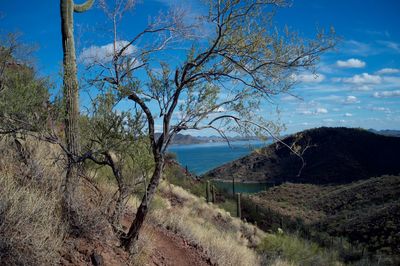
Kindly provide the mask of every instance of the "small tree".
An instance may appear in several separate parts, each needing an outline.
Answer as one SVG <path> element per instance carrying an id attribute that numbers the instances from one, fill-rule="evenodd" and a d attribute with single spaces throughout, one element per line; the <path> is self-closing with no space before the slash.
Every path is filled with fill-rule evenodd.
<path id="1" fill-rule="evenodd" d="M 106 166 L 110 168 L 117 185 L 116 197 L 115 201 L 110 201 L 109 211 L 110 209 L 109 220 L 112 227 L 117 234 L 121 233 L 120 219 L 128 198 L 138 186 L 145 183 L 150 171 L 153 166 L 147 138 L 143 134 L 143 128 L 145 125 L 145 121 L 140 110 L 119 112 L 115 107 L 122 100 L 114 92 L 108 90 L 104 92 L 101 91 L 92 102 L 92 107 L 87 115 L 82 117 L 81 128 L 86 132 L 82 137 L 82 150 L 86 151 L 80 158 L 81 161 L 91 161 L 98 165 Z"/>
<path id="2" fill-rule="evenodd" d="M 114 47 L 113 60 L 97 66 L 103 69 L 94 81 L 103 84 L 108 84 L 142 109 L 147 121 L 147 132 L 154 161 L 154 170 L 147 188 L 147 193 L 143 198 L 128 232 L 121 237 L 121 243 L 128 250 L 138 235 L 163 172 L 166 150 L 175 134 L 184 130 L 215 130 L 226 139 L 226 132 L 238 132 L 242 134 L 266 133 L 273 134 L 279 130 L 279 125 L 266 119 L 260 112 L 260 107 L 275 95 L 288 91 L 295 82 L 293 76 L 299 71 L 312 68 L 318 60 L 321 53 L 333 47 L 335 42 L 333 34 L 318 33 L 314 40 L 303 39 L 287 28 L 281 34 L 272 24 L 272 9 L 286 5 L 284 0 L 267 0 L 263 1 L 247 0 L 210 0 L 209 5 L 209 15 L 200 18 L 207 29 L 208 36 L 204 38 L 193 38 L 199 30 L 194 27 L 184 25 L 182 14 L 175 10 L 168 16 L 162 16 L 130 41 Z M 169 48 L 181 40 L 180 45 L 188 48 L 187 54 L 171 60 L 159 60 L 171 56 Z M 148 45 L 136 46 L 133 53 L 126 53 L 140 39 Z M 159 121 L 161 125 L 161 135 L 156 137 L 156 125 Z M 114 44 L 119 43 L 114 33 Z M 153 33 L 153 38 L 144 36 Z M 140 76 L 134 73 L 141 69 Z"/>

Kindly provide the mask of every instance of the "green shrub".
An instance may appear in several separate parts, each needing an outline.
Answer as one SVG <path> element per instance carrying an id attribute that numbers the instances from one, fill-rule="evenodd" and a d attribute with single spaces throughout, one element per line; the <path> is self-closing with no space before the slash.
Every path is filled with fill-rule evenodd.
<path id="1" fill-rule="evenodd" d="M 302 265 L 336 265 L 340 264 L 336 253 L 327 250 L 320 247 L 314 243 L 306 241 L 294 235 L 288 235 L 284 233 L 280 234 L 268 234 L 258 246 L 258 250 L 264 257 L 266 261 L 272 261 L 278 258 L 284 259 L 290 262 Z"/>

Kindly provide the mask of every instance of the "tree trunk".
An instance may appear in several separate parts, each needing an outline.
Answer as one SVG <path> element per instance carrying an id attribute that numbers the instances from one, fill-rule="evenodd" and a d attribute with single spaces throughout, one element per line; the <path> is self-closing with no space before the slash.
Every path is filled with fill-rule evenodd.
<path id="1" fill-rule="evenodd" d="M 122 247 L 126 250 L 130 250 L 133 244 L 138 237 L 140 230 L 147 215 L 149 209 L 149 205 L 153 198 L 161 178 L 163 170 L 164 164 L 164 156 L 161 156 L 155 159 L 156 163 L 155 165 L 155 169 L 148 185 L 144 196 L 138 209 L 134 220 L 131 225 L 127 234 L 121 237 L 121 243 Z"/>
<path id="2" fill-rule="evenodd" d="M 79 167 L 74 160 L 74 156 L 78 156 L 80 151 L 79 140 L 79 129 L 78 125 L 79 115 L 79 100 L 77 74 L 76 60 L 74 40 L 73 19 L 73 15 L 74 11 L 79 12 L 83 12 L 90 8 L 93 3 L 93 0 L 89 0 L 80 5 L 75 5 L 72 0 L 60 0 L 61 29 L 62 35 L 63 57 L 63 89 L 65 105 L 65 133 L 68 155 L 67 173 L 62 185 L 64 214 L 70 214 L 71 201 L 78 179 Z"/>

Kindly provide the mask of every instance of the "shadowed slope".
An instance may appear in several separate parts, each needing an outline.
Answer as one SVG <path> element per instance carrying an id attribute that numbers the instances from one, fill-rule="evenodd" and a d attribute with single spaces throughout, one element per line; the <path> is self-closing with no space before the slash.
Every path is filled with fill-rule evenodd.
<path id="1" fill-rule="evenodd" d="M 304 131 L 285 138 L 283 141 L 289 145 L 294 145 L 304 150 L 307 146 L 303 156 L 306 164 L 299 177 L 298 173 L 302 165 L 301 160 L 286 147 L 281 144 L 272 144 L 247 156 L 219 167 L 209 172 L 205 176 L 212 178 L 229 180 L 233 177 L 243 181 L 265 181 L 277 184 L 285 182 L 321 184 L 335 184 L 348 183 L 353 181 L 386 174 L 400 174 L 400 158 L 398 154 L 400 150 L 400 138 L 378 135 L 361 129 L 341 128 L 327 128 L 323 127 Z"/>

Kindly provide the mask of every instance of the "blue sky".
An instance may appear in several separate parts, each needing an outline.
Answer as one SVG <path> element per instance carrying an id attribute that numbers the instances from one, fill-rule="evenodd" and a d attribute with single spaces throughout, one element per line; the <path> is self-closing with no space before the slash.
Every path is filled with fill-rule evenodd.
<path id="1" fill-rule="evenodd" d="M 286 124 L 288 133 L 319 126 L 343 126 L 382 129 L 400 129 L 400 32 L 399 25 L 400 1 L 392 0 L 340 0 L 336 1 L 320 0 L 294 0 L 290 8 L 279 9 L 276 15 L 275 22 L 280 26 L 288 25 L 291 29 L 296 30 L 305 37 L 312 37 L 317 28 L 328 28 L 332 25 L 341 40 L 336 49 L 323 55 L 315 73 L 304 73 L 296 77 L 299 82 L 291 92 L 295 97 L 288 95 L 281 95 L 273 99 L 280 109 L 281 120 Z M 22 42 L 38 45 L 39 49 L 36 54 L 38 68 L 41 74 L 50 75 L 57 85 L 61 84 L 59 75 L 62 57 L 59 11 L 59 1 L 49 0 L 34 1 L 18 0 L 0 0 L 0 34 L 17 31 L 22 32 Z M 121 39 L 127 39 L 145 27 L 149 16 L 155 16 L 159 11 L 175 5 L 184 6 L 193 17 L 205 10 L 200 0 L 142 0 L 140 4 L 121 21 Z M 111 43 L 112 37 L 109 24 L 99 7 L 88 12 L 75 15 L 78 54 L 92 45 L 101 46 Z M 275 107 L 267 105 L 262 107 L 266 116 L 275 116 Z M 82 105 L 87 104 L 87 99 L 83 94 Z"/>

